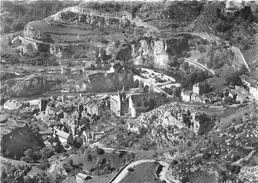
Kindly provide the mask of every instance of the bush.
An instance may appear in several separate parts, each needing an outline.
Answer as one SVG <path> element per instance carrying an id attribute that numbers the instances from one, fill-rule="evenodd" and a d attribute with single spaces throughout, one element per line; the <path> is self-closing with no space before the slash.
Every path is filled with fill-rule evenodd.
<path id="1" fill-rule="evenodd" d="M 100 155 L 104 154 L 105 153 L 104 149 L 100 148 L 97 147 L 96 149 L 96 153 Z"/>

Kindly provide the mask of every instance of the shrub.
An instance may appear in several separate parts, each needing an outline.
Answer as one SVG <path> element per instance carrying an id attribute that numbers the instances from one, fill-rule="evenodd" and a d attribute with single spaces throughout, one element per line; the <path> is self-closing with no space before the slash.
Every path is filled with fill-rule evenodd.
<path id="1" fill-rule="evenodd" d="M 92 156 L 93 155 L 89 154 L 88 153 L 87 158 L 88 161 L 92 161 Z"/>

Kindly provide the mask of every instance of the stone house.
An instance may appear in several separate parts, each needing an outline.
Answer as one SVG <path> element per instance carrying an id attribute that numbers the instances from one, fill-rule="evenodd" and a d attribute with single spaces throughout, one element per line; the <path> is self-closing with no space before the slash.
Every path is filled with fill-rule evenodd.
<path id="1" fill-rule="evenodd" d="M 258 100 L 258 80 L 257 80 L 246 75 L 243 75 L 240 77 L 242 81 L 248 88 L 250 93 L 254 98 L 257 102 Z"/>
<path id="2" fill-rule="evenodd" d="M 137 117 L 140 113 L 145 112 L 151 110 L 155 107 L 159 106 L 169 101 L 168 100 L 167 98 L 164 94 L 158 93 L 152 92 L 154 93 L 138 93 L 130 94 L 126 95 L 125 93 L 119 93 L 115 95 L 110 96 L 110 110 L 118 116 L 121 116 L 126 114 L 130 114 L 132 118 L 133 117 Z"/>
<path id="3" fill-rule="evenodd" d="M 201 82 L 195 83 L 193 86 L 193 93 L 196 94 L 201 95 L 207 92 L 208 92 L 209 88 L 209 84 L 205 81 L 203 81 Z"/>
<path id="4" fill-rule="evenodd" d="M 190 102 L 191 101 L 191 97 L 192 91 L 184 90 L 182 90 L 181 95 L 181 97 L 182 101 L 186 102 Z"/>

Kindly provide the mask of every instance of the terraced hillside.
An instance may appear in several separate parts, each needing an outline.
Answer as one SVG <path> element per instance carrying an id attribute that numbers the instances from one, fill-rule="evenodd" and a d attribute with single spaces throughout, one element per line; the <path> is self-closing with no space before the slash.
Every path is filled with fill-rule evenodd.
<path id="1" fill-rule="evenodd" d="M 169 63 L 171 51 L 165 47 L 172 47 L 165 42 L 174 42 L 174 35 L 181 32 L 207 32 L 213 35 L 223 38 L 228 35 L 228 32 L 235 30 L 237 27 L 229 27 L 222 31 L 221 27 L 229 21 L 225 14 L 221 13 L 226 5 L 222 3 L 210 3 L 206 4 L 199 2 L 166 2 L 162 3 L 158 2 L 147 3 L 139 2 L 129 2 L 125 3 L 111 2 L 83 2 L 76 6 L 66 8 L 48 17 L 41 21 L 33 21 L 28 23 L 24 29 L 24 36 L 30 41 L 43 42 L 50 45 L 49 51 L 56 56 L 60 58 L 79 57 L 85 57 L 85 52 L 94 52 L 94 47 L 106 49 L 107 54 L 111 55 L 111 58 L 116 59 L 119 51 L 129 46 L 132 53 L 134 52 L 133 47 L 138 47 L 144 42 L 142 38 L 146 37 L 151 40 L 155 40 L 150 44 L 146 45 L 149 50 L 163 50 L 152 54 L 149 56 L 154 59 L 154 66 L 156 61 Z M 244 12 L 240 12 L 233 21 L 243 24 L 247 21 L 251 21 L 252 14 L 248 17 Z M 138 52 L 130 56 L 134 59 L 136 55 L 142 55 Z M 182 44 L 176 40 L 176 44 L 172 46 L 176 47 L 177 43 L 181 48 Z M 229 36 L 229 42 L 234 42 L 234 38 Z M 155 42 L 162 42 L 164 48 Z M 243 39 L 249 39 L 250 37 L 244 37 Z M 200 55 L 205 56 L 202 52 Z M 93 48 L 89 50 L 89 46 Z M 242 31 L 247 33 L 247 30 Z M 208 42 L 215 40 L 213 39 Z"/>

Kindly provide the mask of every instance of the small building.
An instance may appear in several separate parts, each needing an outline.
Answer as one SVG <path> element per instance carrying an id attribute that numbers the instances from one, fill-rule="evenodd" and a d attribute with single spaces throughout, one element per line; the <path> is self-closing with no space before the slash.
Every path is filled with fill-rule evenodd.
<path id="1" fill-rule="evenodd" d="M 193 86 L 193 93 L 196 94 L 201 95 L 207 92 L 208 92 L 209 88 L 209 84 L 205 81 L 203 81 L 201 82 L 195 83 Z"/>
<path id="2" fill-rule="evenodd" d="M 16 110 L 21 108 L 22 107 L 22 103 L 19 102 L 15 100 L 11 99 L 9 100 L 7 100 L 4 104 L 4 106 L 3 104 L 4 109 L 11 110 Z"/>
<path id="3" fill-rule="evenodd" d="M 60 130 L 56 129 L 55 130 L 55 134 L 58 138 L 62 144 L 67 144 L 70 139 L 72 139 L 72 136 L 70 134 Z"/>
<path id="4" fill-rule="evenodd" d="M 181 95 L 181 97 L 182 101 L 186 102 L 190 102 L 191 100 L 192 91 L 186 90 L 182 90 Z"/>
<path id="5" fill-rule="evenodd" d="M 85 183 L 85 181 L 92 178 L 92 177 L 86 174 L 82 173 L 78 173 L 76 176 L 76 181 L 75 179 L 76 183 Z"/>

